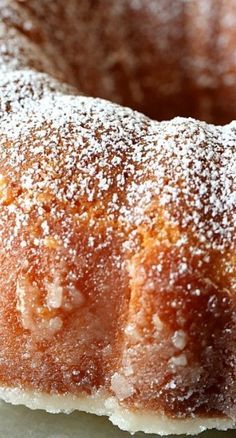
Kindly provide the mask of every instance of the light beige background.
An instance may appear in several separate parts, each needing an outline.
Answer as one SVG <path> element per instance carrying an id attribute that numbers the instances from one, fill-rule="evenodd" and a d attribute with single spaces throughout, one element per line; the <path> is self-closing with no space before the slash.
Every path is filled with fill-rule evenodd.
<path id="1" fill-rule="evenodd" d="M 56 414 L 48 414 L 42 411 L 33 411 L 21 406 L 16 407 L 0 402 L 0 438 L 131 438 L 129 433 L 121 431 L 110 423 L 106 418 L 82 413 L 74 413 L 70 415 Z M 222 432 L 211 431 L 211 432 L 201 434 L 198 438 L 236 438 L 236 431 Z M 146 435 L 142 433 L 136 433 L 133 438 L 154 438 L 158 435 Z"/>

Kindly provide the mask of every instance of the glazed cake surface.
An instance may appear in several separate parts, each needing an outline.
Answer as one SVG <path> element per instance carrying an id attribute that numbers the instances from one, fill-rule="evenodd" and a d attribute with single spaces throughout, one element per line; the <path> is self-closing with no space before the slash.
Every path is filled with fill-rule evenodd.
<path id="1" fill-rule="evenodd" d="M 104 98 L 135 109 L 157 120 L 164 120 L 179 116 L 189 116 L 209 122 L 224 124 L 236 119 L 236 63 L 235 56 L 236 34 L 236 0 L 118 0 L 69 0 L 65 2 L 61 0 L 1 0 L 0 5 L 1 33 L 0 37 L 2 70 L 32 68 L 49 74 L 73 85 L 79 90 L 89 96 Z"/>
<path id="2" fill-rule="evenodd" d="M 163 434 L 174 433 L 197 433 L 207 428 L 216 427 L 223 430 L 235 426 L 236 410 L 236 389 L 235 382 L 236 360 L 235 233 L 236 214 L 235 203 L 235 167 L 236 121 L 219 127 L 189 118 L 178 117 L 170 121 L 158 122 L 128 108 L 97 98 L 82 96 L 88 91 L 75 82 L 75 67 L 59 55 L 59 40 L 63 49 L 65 29 L 59 26 L 75 9 L 76 2 L 71 0 L 65 12 L 62 2 L 0 2 L 0 147 L 0 321 L 1 342 L 0 357 L 0 396 L 7 401 L 55 412 L 80 409 L 108 416 L 119 427 L 133 432 L 141 430 Z M 120 8 L 110 7 L 116 18 L 128 4 L 140 11 L 143 2 L 121 2 Z M 81 30 L 90 2 L 82 1 L 77 13 L 81 13 Z M 55 29 L 50 41 L 48 31 Z"/>

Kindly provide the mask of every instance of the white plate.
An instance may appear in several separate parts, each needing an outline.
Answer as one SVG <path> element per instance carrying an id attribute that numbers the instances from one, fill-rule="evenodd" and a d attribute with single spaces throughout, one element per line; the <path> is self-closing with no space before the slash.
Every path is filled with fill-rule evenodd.
<path id="1" fill-rule="evenodd" d="M 110 423 L 106 418 L 82 413 L 74 413 L 69 415 L 61 414 L 49 414 L 41 410 L 33 411 L 21 406 L 12 406 L 0 401 L 0 438 L 131 438 L 129 433 L 121 431 Z M 211 431 L 200 435 L 201 438 L 236 438 L 236 431 L 222 432 Z M 146 435 L 142 433 L 136 433 L 133 438 L 153 438 L 158 435 Z"/>

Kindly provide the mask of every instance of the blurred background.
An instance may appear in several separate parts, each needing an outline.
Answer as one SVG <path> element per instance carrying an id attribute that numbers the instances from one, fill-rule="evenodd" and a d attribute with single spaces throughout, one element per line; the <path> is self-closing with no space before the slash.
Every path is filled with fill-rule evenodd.
<path id="1" fill-rule="evenodd" d="M 69 415 L 63 414 L 49 414 L 43 411 L 38 410 L 34 411 L 22 406 L 13 406 L 0 401 L 0 438 L 90 438 L 131 438 L 131 435 L 127 432 L 123 432 L 109 422 L 107 418 L 88 414 L 75 412 Z M 197 436 L 200 438 L 236 438 L 236 431 L 221 432 L 213 431 L 203 433 Z M 157 438 L 159 435 L 136 433 L 133 438 Z M 178 438 L 184 438 L 184 435 L 178 435 Z M 175 438 L 173 435 L 168 438 Z"/>

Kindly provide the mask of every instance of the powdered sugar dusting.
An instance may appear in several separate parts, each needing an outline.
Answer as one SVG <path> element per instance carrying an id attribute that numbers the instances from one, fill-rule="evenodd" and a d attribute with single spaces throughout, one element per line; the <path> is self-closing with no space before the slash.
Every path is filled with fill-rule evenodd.
<path id="1" fill-rule="evenodd" d="M 54 77 L 69 82 L 88 95 L 102 97 L 129 106 L 158 119 L 169 118 L 179 114 L 190 114 L 194 117 L 209 121 L 224 122 L 235 118 L 235 92 L 236 76 L 234 48 L 235 44 L 235 22 L 236 10 L 234 0 L 220 1 L 220 6 L 213 0 L 179 0 L 174 2 L 170 0 L 141 0 L 97 1 L 95 6 L 88 0 L 69 0 L 65 3 L 59 1 L 49 2 L 45 0 L 18 1 L 14 0 L 0 0 L 0 63 L 2 71 L 27 69 L 31 68 L 48 73 Z"/>
<path id="2" fill-rule="evenodd" d="M 22 249 L 27 247 L 26 231 L 34 216 L 39 221 L 40 231 L 30 237 L 35 253 L 40 252 L 42 247 L 57 251 L 70 247 L 71 232 L 67 215 L 68 206 L 75 209 L 79 221 L 88 220 L 89 226 L 94 227 L 94 213 L 97 222 L 107 220 L 107 241 L 104 246 L 109 245 L 110 235 L 115 226 L 122 242 L 124 256 L 135 253 L 140 244 L 140 235 L 157 228 L 157 214 L 175 230 L 175 243 L 180 249 L 189 240 L 189 232 L 192 237 L 192 254 L 202 252 L 207 257 L 206 251 L 211 250 L 232 253 L 235 235 L 235 189 L 234 185 L 236 129 L 235 121 L 223 127 L 210 125 L 191 119 L 177 118 L 170 122 L 155 122 L 138 113 L 103 100 L 75 95 L 77 91 L 54 80 L 46 73 L 37 72 L 31 69 L 29 60 L 26 68 L 18 66 L 16 71 L 11 61 L 19 56 L 19 61 L 24 58 L 15 52 L 13 57 L 9 51 L 9 65 L 5 59 L 3 66 L 8 66 L 8 74 L 0 70 L 1 150 L 1 199 L 2 209 L 0 234 L 4 247 L 10 250 L 17 240 Z M 56 233 L 45 214 L 45 204 L 50 208 L 51 219 L 61 221 L 63 231 Z M 183 256 L 174 275 L 183 276 L 188 270 L 188 260 Z M 233 273 L 233 259 L 228 255 L 224 265 L 228 273 Z M 162 231 L 156 235 L 157 241 L 166 238 Z M 94 244 L 92 235 L 88 247 L 92 253 Z M 156 269 L 161 273 L 162 267 L 161 260 Z M 5 225 L 11 221 L 13 228 L 8 229 Z M 28 54 L 34 49 L 24 46 Z M 72 259 L 77 255 L 70 249 Z"/>
<path id="3" fill-rule="evenodd" d="M 23 14 L 17 2 L 0 2 L 8 7 L 1 11 L 0 40 L 0 233 L 1 251 L 5 254 L 23 254 L 15 273 L 15 293 L 18 322 L 37 339 L 51 340 L 70 320 L 69 315 L 76 310 L 77 319 L 81 307 L 90 300 L 95 288 L 98 295 L 97 303 L 111 286 L 111 280 L 106 284 L 102 270 L 107 258 L 114 271 L 125 277 L 130 296 L 127 323 L 124 332 L 126 350 L 123 356 L 124 370 L 113 373 L 111 380 L 112 390 L 121 402 L 138 395 L 134 358 L 140 357 L 139 345 L 152 360 L 158 356 L 159 364 L 166 364 L 172 380 L 163 383 L 164 372 L 161 366 L 144 395 L 145 400 L 156 399 L 155 384 L 172 390 L 189 381 L 192 385 L 186 394 L 171 399 L 171 403 L 191 396 L 202 372 L 198 364 L 191 369 L 193 348 L 190 337 L 195 331 L 196 318 L 201 318 L 197 312 L 193 315 L 191 328 L 185 326 L 188 315 L 183 306 L 194 298 L 198 304 L 205 293 L 205 306 L 210 315 L 218 316 L 216 291 L 219 283 L 224 285 L 222 293 L 232 296 L 235 274 L 235 246 L 236 200 L 235 174 L 236 122 L 220 127 L 195 120 L 178 117 L 169 122 L 156 122 L 135 111 L 101 99 L 78 95 L 75 89 L 61 83 L 60 78 L 66 79 L 64 61 L 52 56 L 53 44 L 44 50 L 45 34 L 39 32 L 36 18 Z M 149 309 L 151 298 L 157 292 L 159 297 L 166 296 L 164 308 Z M 167 23 L 182 11 L 182 6 L 170 16 L 168 8 L 162 11 L 162 23 Z M 107 61 L 113 67 L 128 56 L 120 51 Z M 215 262 L 215 279 L 201 268 Z M 172 331 L 165 313 L 167 307 L 175 317 Z M 133 0 L 130 4 L 136 12 L 142 10 L 142 2 Z M 160 15 L 155 1 L 149 1 L 149 7 L 153 14 Z M 112 12 L 122 15 L 124 3 L 117 3 Z M 145 368 L 139 384 L 151 380 Z M 126 71 L 131 72 L 137 61 L 133 55 Z M 92 285 L 84 286 L 90 268 L 92 272 Z M 169 40 L 168 31 L 159 48 L 162 52 Z M 203 344 L 203 354 L 207 358 L 212 345 Z M 133 85 L 134 94 L 143 95 L 137 83 Z M 104 88 L 113 90 L 114 84 L 111 79 Z M 109 355 L 111 345 L 105 345 L 103 353 Z M 90 367 L 85 379 L 91 384 Z M 193 270 L 198 270 L 199 278 L 194 279 Z M 91 329 L 97 332 L 97 318 Z M 203 75 L 201 81 L 209 84 L 209 80 Z M 40 259 L 44 264 L 44 270 L 40 271 Z M 179 290 L 186 295 L 180 297 L 176 294 Z M 232 325 L 223 330 L 232 331 Z M 149 337 L 153 336 L 155 342 L 150 342 Z M 66 378 L 71 383 L 71 373 Z M 95 367 L 92 362 L 91 375 Z M 69 81 L 75 83 L 74 77 Z"/>
<path id="4" fill-rule="evenodd" d="M 2 173 L 11 181 L 17 181 L 22 192 L 20 204 L 13 212 L 14 202 L 6 206 L 6 212 L 17 215 L 17 227 L 14 234 L 20 233 L 20 227 L 27 224 L 27 212 L 33 207 L 40 209 L 40 195 L 47 191 L 62 202 L 76 204 L 81 198 L 88 203 L 99 202 L 106 198 L 107 212 L 107 219 L 115 220 L 127 227 L 136 228 L 143 223 L 151 220 L 150 215 L 145 213 L 152 204 L 156 203 L 164 210 L 166 219 L 184 229 L 190 228 L 199 241 L 212 248 L 225 248 L 233 243 L 235 220 L 235 186 L 234 188 L 236 127 L 234 122 L 224 127 L 216 127 L 192 120 L 177 118 L 171 122 L 154 122 L 126 108 L 122 108 L 102 100 L 63 94 L 56 87 L 47 76 L 29 72 L 21 72 L 10 75 L 1 88 L 2 118 L 1 116 Z M 187 269 L 183 262 L 179 270 Z M 42 222 L 45 231 L 47 226 Z M 185 209 L 184 216 L 181 208 Z M 10 108 L 7 112 L 6 105 Z"/>

